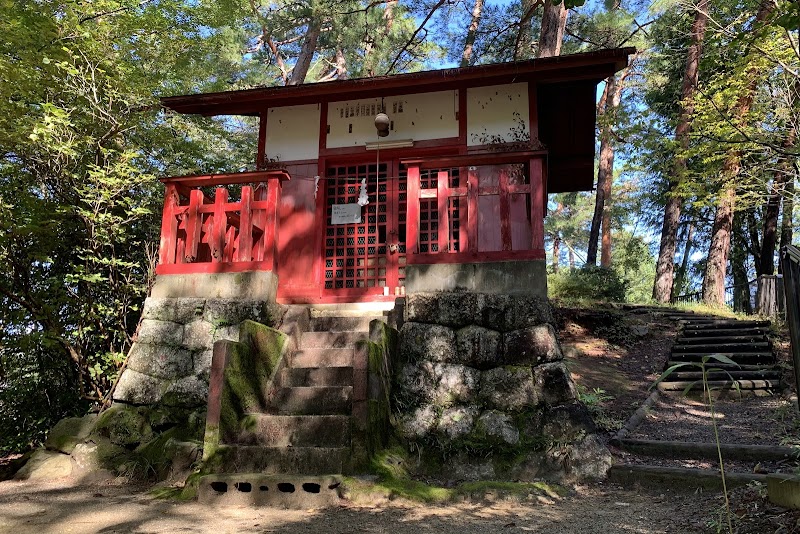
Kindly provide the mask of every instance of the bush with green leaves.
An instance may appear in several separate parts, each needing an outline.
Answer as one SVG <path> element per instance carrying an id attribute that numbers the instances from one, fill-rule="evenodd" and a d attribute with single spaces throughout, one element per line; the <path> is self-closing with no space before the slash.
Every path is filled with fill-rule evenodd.
<path id="1" fill-rule="evenodd" d="M 548 275 L 548 292 L 550 298 L 566 300 L 617 301 L 615 302 L 625 301 L 626 295 L 626 284 L 613 269 L 587 266 L 579 269 L 570 269 Z"/>

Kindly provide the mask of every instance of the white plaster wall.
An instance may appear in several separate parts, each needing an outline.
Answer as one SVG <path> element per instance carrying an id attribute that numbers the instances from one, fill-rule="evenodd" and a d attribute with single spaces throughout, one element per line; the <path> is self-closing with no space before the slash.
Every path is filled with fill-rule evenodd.
<path id="1" fill-rule="evenodd" d="M 416 141 L 423 140 L 458 137 L 458 90 L 389 97 L 384 99 L 385 111 L 394 124 L 389 136 L 378 139 L 374 123 L 374 116 L 380 112 L 381 98 L 374 98 L 330 103 L 328 109 L 328 125 L 330 129 L 327 138 L 326 148 L 361 146 L 368 142 L 412 139 Z"/>
<path id="2" fill-rule="evenodd" d="M 527 141 L 530 137 L 528 83 L 517 83 L 513 84 L 470 88 L 467 91 L 467 145 L 471 146 L 504 142 Z"/>
<path id="3" fill-rule="evenodd" d="M 315 159 L 319 157 L 319 137 L 320 109 L 318 104 L 288 106 L 268 109 L 266 145 L 266 153 L 268 160 L 289 161 Z"/>

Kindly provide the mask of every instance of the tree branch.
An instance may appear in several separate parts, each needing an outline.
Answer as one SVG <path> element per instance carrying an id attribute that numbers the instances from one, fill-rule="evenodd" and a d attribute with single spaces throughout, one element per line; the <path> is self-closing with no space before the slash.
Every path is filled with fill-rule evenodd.
<path id="1" fill-rule="evenodd" d="M 415 30 L 410 38 L 397 54 L 385 73 L 385 75 L 389 75 L 400 60 L 402 56 L 412 44 L 419 32 L 423 30 L 424 27 L 433 15 L 447 0 L 439 0 L 433 7 L 419 26 Z"/>

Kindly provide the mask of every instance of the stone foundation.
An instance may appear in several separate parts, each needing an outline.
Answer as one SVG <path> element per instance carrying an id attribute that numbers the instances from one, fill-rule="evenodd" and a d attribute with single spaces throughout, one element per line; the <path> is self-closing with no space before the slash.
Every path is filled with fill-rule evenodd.
<path id="1" fill-rule="evenodd" d="M 214 342 L 220 340 L 238 341 L 240 324 L 247 319 L 269 325 L 280 323 L 282 309 L 270 301 L 196 298 L 150 298 L 146 300 L 136 341 L 130 351 L 127 365 L 114 392 L 113 401 L 136 405 L 152 405 L 161 404 L 171 406 L 205 408 L 208 395 L 209 377 Z"/>
<path id="2" fill-rule="evenodd" d="M 583 478 L 603 478 L 612 458 L 598 437 L 585 407 L 578 402 L 576 388 L 565 365 L 555 333 L 551 308 L 546 298 L 530 295 L 479 294 L 468 292 L 411 293 L 407 298 L 405 320 L 400 332 L 400 360 L 395 376 L 397 386 L 393 396 L 397 431 L 410 447 L 424 451 L 429 457 L 428 465 L 438 465 L 443 473 L 458 473 L 458 478 L 474 479 L 511 477 L 522 480 L 550 475 Z"/>

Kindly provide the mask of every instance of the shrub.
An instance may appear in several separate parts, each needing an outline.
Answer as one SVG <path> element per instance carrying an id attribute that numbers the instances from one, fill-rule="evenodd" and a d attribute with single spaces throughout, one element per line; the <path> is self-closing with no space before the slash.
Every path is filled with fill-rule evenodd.
<path id="1" fill-rule="evenodd" d="M 548 292 L 550 298 L 569 300 L 623 301 L 626 295 L 626 284 L 614 270 L 601 267 L 588 266 L 578 269 L 571 269 L 552 274 L 548 277 Z"/>

